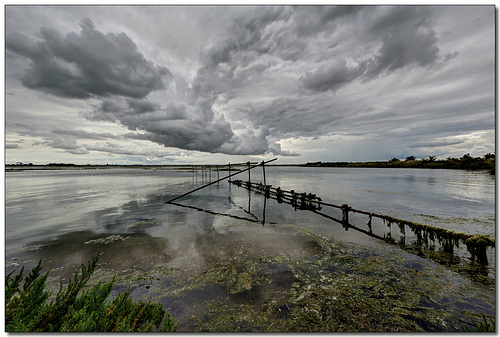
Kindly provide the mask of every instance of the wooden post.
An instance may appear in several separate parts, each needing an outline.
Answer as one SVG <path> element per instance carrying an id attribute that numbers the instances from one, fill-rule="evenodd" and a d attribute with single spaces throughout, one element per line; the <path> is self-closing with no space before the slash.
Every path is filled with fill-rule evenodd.
<path id="1" fill-rule="evenodd" d="M 342 222 L 346 224 L 350 223 L 349 222 L 349 218 L 348 211 L 349 213 L 349 208 L 348 204 L 343 204 L 342 207 Z"/>
<path id="2" fill-rule="evenodd" d="M 265 168 L 265 164 L 263 160 L 261 164 L 263 168 L 263 176 L 264 186 L 268 185 L 266 183 L 266 177 Z"/>
<path id="3" fill-rule="evenodd" d="M 250 184 L 251 178 L 250 174 L 250 170 L 248 170 L 248 183 Z M 247 164 L 248 169 L 250 168 L 250 161 L 248 161 Z"/>
<path id="4" fill-rule="evenodd" d="M 229 174 L 228 172 L 229 178 L 229 182 L 231 182 L 231 175 L 230 177 L 231 171 L 231 165 L 229 162 L 228 166 Z"/>
<path id="5" fill-rule="evenodd" d="M 283 201 L 282 199 L 283 193 L 280 187 L 277 187 L 276 192 L 277 199 L 278 203 L 282 203 Z"/>
<path id="6" fill-rule="evenodd" d="M 263 213 L 262 220 L 262 224 L 264 227 L 266 215 L 266 203 L 267 199 L 265 195 L 264 197 Z"/>
<path id="7" fill-rule="evenodd" d="M 217 179 L 220 179 L 219 174 L 219 167 L 217 164 L 216 168 L 217 166 Z"/>

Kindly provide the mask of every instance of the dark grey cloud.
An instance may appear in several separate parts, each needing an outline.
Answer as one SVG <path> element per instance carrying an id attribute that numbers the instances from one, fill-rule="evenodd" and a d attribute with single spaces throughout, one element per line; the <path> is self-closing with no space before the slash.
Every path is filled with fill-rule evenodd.
<path id="1" fill-rule="evenodd" d="M 90 132 L 82 130 L 64 129 L 58 129 L 50 131 L 53 134 L 63 136 L 67 136 L 74 137 L 78 139 L 104 140 L 110 139 L 114 139 L 118 138 L 117 136 L 110 133 L 104 133 Z"/>
<path id="2" fill-rule="evenodd" d="M 13 33 L 8 35 L 7 44 L 9 51 L 28 58 L 32 61 L 31 67 L 21 79 L 26 87 L 69 98 L 96 98 L 100 99 L 84 116 L 93 121 L 104 121 L 118 123 L 125 126 L 130 130 L 142 132 L 136 137 L 149 140 L 165 146 L 214 153 L 239 154 L 262 154 L 270 150 L 263 133 L 258 140 L 253 134 L 246 135 L 244 140 L 235 135 L 229 122 L 221 115 L 215 114 L 212 107 L 219 91 L 211 88 L 219 84 L 211 71 L 216 69 L 221 63 L 230 63 L 232 50 L 255 46 L 261 38 L 259 27 L 281 16 L 281 12 L 276 9 L 272 11 L 262 11 L 259 17 L 241 22 L 235 22 L 236 35 L 226 43 L 217 45 L 206 53 L 199 75 L 209 77 L 195 80 L 190 102 L 170 103 L 164 106 L 145 97 L 155 90 L 165 89 L 165 81 L 172 77 L 168 69 L 145 59 L 133 41 L 125 34 L 103 33 L 96 29 L 92 21 L 87 19 L 81 22 L 81 32 L 63 35 L 53 29 L 42 28 L 40 32 L 42 40 L 37 42 L 31 41 L 24 35 Z M 73 143 L 56 140 L 44 143 L 48 146 L 76 151 L 81 150 Z M 249 70 L 257 74 L 263 70 L 264 65 L 254 66 Z M 279 152 L 279 146 L 273 144 L 273 152 Z M 98 135 L 80 134 L 85 138 Z M 65 133 L 59 129 L 58 134 Z"/>
<path id="3" fill-rule="evenodd" d="M 382 7 L 382 14 L 376 17 L 372 23 L 367 29 L 373 39 L 380 40 L 382 44 L 377 54 L 373 60 L 369 61 L 368 67 L 365 77 L 370 78 L 376 77 L 381 74 L 412 66 L 425 66 L 434 64 L 440 60 L 440 51 L 437 45 L 438 40 L 433 25 L 433 17 L 432 12 L 429 8 L 421 6 L 392 6 L 386 8 Z"/>
<path id="4" fill-rule="evenodd" d="M 358 34 L 357 38 L 368 45 L 381 45 L 373 50 L 373 54 L 361 55 L 356 61 L 357 65 L 349 67 L 346 64 L 346 59 L 335 59 L 333 65 L 322 67 L 311 73 L 306 73 L 302 80 L 305 88 L 313 92 L 336 91 L 342 87 L 356 80 L 370 81 L 381 76 L 385 76 L 395 71 L 407 68 L 434 66 L 449 60 L 457 55 L 457 53 L 441 53 L 438 44 L 438 40 L 433 25 L 433 13 L 429 8 L 420 6 L 380 6 L 376 7 L 361 7 L 346 11 L 344 15 L 350 15 L 350 25 L 367 25 L 360 31 L 352 28 L 353 33 Z M 328 16 L 337 19 L 336 7 L 330 9 L 334 15 Z"/>
<path id="5" fill-rule="evenodd" d="M 20 149 L 20 148 L 19 144 L 6 143 L 5 145 L 5 149 Z"/>
<path id="6" fill-rule="evenodd" d="M 345 60 L 339 60 L 329 67 L 319 69 L 314 72 L 306 74 L 303 79 L 303 83 L 305 88 L 312 91 L 325 92 L 330 90 L 335 91 L 348 84 L 355 79 L 361 74 L 363 73 L 359 67 L 353 68 L 348 67 Z"/>
<path id="7" fill-rule="evenodd" d="M 80 33 L 69 33 L 64 36 L 54 29 L 44 28 L 40 30 L 40 41 L 34 41 L 22 34 L 14 32 L 6 35 L 6 44 L 7 50 L 25 57 L 31 60 L 31 66 L 21 78 L 23 84 L 29 88 L 47 92 L 58 96 L 72 98 L 88 98 L 92 96 L 101 96 L 118 95 L 136 98 L 145 98 L 150 92 L 165 88 L 165 81 L 170 79 L 171 75 L 167 68 L 156 65 L 151 61 L 144 58 L 133 41 L 125 34 L 103 33 L 96 29 L 92 21 L 85 18 L 80 24 L 81 28 Z"/>
<path id="8" fill-rule="evenodd" d="M 46 146 L 57 149 L 62 149 L 71 154 L 84 155 L 89 153 L 89 151 L 74 139 L 66 137 L 57 137 L 50 140 L 46 140 L 38 142 L 35 142 L 31 145 L 37 146 L 41 145 Z"/>
<path id="9" fill-rule="evenodd" d="M 436 141 L 420 142 L 413 144 L 409 145 L 408 147 L 412 148 L 429 147 L 438 147 L 454 145 L 461 144 L 465 142 L 464 140 L 457 140 L 455 141 Z"/>
<path id="10" fill-rule="evenodd" d="M 93 120 L 117 121 L 124 125 L 130 130 L 143 132 L 135 137 L 142 139 L 146 139 L 163 145 L 167 147 L 176 147 L 184 149 L 211 152 L 223 152 L 222 145 L 230 141 L 234 136 L 229 123 L 222 118 L 216 118 L 211 110 L 210 104 L 200 102 L 197 106 L 188 106 L 184 104 L 171 104 L 167 107 L 163 107 L 145 100 L 126 99 L 116 97 L 104 100 L 99 105 L 95 106 L 89 118 Z"/>

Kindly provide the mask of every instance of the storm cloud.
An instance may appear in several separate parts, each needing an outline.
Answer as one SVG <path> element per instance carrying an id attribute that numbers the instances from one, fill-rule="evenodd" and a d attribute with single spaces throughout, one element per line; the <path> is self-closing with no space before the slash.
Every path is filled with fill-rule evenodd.
<path id="1" fill-rule="evenodd" d="M 441 55 L 436 34 L 432 26 L 433 16 L 431 11 L 427 7 L 413 6 L 378 7 L 368 7 L 358 11 L 351 18 L 352 25 L 361 25 L 363 20 L 366 26 L 359 34 L 358 39 L 365 42 L 367 46 L 374 45 L 373 51 L 365 48 L 369 53 L 352 60 L 356 65 L 351 67 L 347 66 L 347 58 L 341 59 L 335 59 L 333 64 L 327 67 L 322 67 L 311 73 L 307 73 L 302 80 L 304 85 L 307 90 L 324 92 L 330 90 L 334 92 L 355 80 L 367 81 L 404 68 L 432 66 L 447 61 L 457 55 L 448 53 Z M 370 11 L 372 15 L 368 15 L 367 11 Z M 351 30 L 356 33 L 356 29 Z"/>
<path id="2" fill-rule="evenodd" d="M 144 98 L 152 91 L 165 88 L 165 82 L 171 75 L 166 67 L 158 66 L 146 59 L 138 50 L 134 42 L 125 34 L 103 33 L 97 30 L 90 19 L 85 19 L 80 22 L 81 29 L 80 33 L 69 33 L 64 36 L 54 29 L 44 28 L 40 30 L 41 40 L 37 41 L 31 40 L 20 34 L 8 34 L 6 38 L 6 46 L 10 51 L 31 59 L 31 66 L 22 77 L 22 82 L 26 87 L 47 92 L 59 96 L 71 98 L 88 98 L 92 96 L 99 96 L 120 95 L 137 98 Z"/>
<path id="3" fill-rule="evenodd" d="M 78 155 L 97 153 L 140 155 L 141 150 L 152 156 L 171 158 L 182 152 L 186 156 L 200 153 L 245 156 L 275 156 L 309 158 L 308 153 L 328 153 L 326 146 L 335 140 L 343 144 L 355 139 L 357 151 L 346 150 L 341 160 L 369 160 L 377 158 L 357 158 L 356 154 L 385 153 L 386 158 L 423 153 L 429 149 L 436 149 L 436 155 L 456 155 L 475 141 L 481 144 L 476 150 L 487 148 L 494 126 L 494 7 L 488 6 L 194 6 L 168 6 L 39 8 L 7 6 L 6 50 L 8 79 L 7 128 L 10 132 L 9 144 L 19 144 L 19 150 L 28 147 L 19 137 L 35 137 L 32 143 Z M 66 107 L 68 127 L 56 127 L 57 105 Z M 38 121 L 44 112 L 47 119 L 38 128 L 26 121 L 30 115 Z M 28 96 L 46 105 L 42 109 L 20 99 Z M 384 144 L 385 148 L 372 151 L 366 148 Z M 303 146 L 306 140 L 318 146 Z M 49 24 L 46 17 L 58 18 Z M 155 150 L 147 151 L 147 143 Z"/>

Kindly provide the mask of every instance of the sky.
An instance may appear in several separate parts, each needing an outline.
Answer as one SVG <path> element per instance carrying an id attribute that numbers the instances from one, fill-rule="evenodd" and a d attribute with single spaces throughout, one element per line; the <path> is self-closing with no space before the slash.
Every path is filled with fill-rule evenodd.
<path id="1" fill-rule="evenodd" d="M 5 163 L 144 164 L 211 164 L 278 159 L 277 164 L 347 161 L 383 161 L 395 158 L 436 156 L 443 159 L 465 155 L 482 156 L 495 150 L 495 6 L 410 6 L 261 6 L 201 5 L 183 6 L 44 6 L 10 5 L 5 7 Z"/>

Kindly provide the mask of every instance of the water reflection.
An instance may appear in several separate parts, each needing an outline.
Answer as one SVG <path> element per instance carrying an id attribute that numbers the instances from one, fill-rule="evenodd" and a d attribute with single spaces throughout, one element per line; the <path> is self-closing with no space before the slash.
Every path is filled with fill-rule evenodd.
<path id="1" fill-rule="evenodd" d="M 7 271 L 24 266 L 31 268 L 42 258 L 44 267 L 55 270 L 51 273 L 58 282 L 62 276 L 67 280 L 77 268 L 99 249 L 104 252 L 98 272 L 105 276 L 119 275 L 120 282 L 115 290 L 125 290 L 130 282 L 133 296 L 161 302 L 182 320 L 184 330 L 193 331 L 195 325 L 191 316 L 204 317 L 203 308 L 210 299 L 222 305 L 268 305 L 275 294 L 290 292 L 293 283 L 297 286 L 297 272 L 320 279 L 325 275 L 339 279 L 351 275 L 361 275 L 370 265 L 358 262 L 367 258 L 384 259 L 388 256 L 402 256 L 400 261 L 412 271 L 422 273 L 431 263 L 417 256 L 408 254 L 387 242 L 410 245 L 413 239 L 408 232 L 401 233 L 399 227 L 389 227 L 379 219 L 351 213 L 348 224 L 342 220 L 342 210 L 326 208 L 310 210 L 293 207 L 282 198 L 281 203 L 241 188 L 232 187 L 226 182 L 213 185 L 171 204 L 163 202 L 211 180 L 208 174 L 198 178 L 192 173 L 141 173 L 138 178 L 129 173 L 118 174 L 116 178 L 108 172 L 106 176 L 86 179 L 76 175 L 64 175 L 65 183 L 61 185 L 50 177 L 46 185 L 36 178 L 30 192 L 23 179 L 8 180 L 7 209 L 7 247 L 20 247 L 6 253 Z M 333 171 L 317 171 L 273 168 L 266 172 L 268 181 L 283 188 L 315 192 L 327 201 L 350 201 L 359 208 L 377 211 L 372 205 L 387 204 L 402 218 L 406 207 L 414 214 L 416 210 L 434 213 L 433 209 L 419 208 L 412 201 L 425 204 L 424 198 L 406 198 L 404 207 L 391 201 L 412 188 L 412 196 L 425 190 L 428 194 L 442 182 L 437 178 L 433 186 L 427 178 L 401 171 L 386 189 L 382 187 L 390 178 L 380 178 L 372 172 L 371 177 L 380 180 L 362 188 L 386 193 L 358 194 L 364 178 L 343 171 L 338 175 Z M 452 282 L 464 283 L 463 279 L 439 269 L 436 290 L 444 283 L 448 290 L 456 285 Z M 58 197 L 45 203 L 42 197 L 49 191 L 57 191 Z M 21 212 L 21 206 L 37 199 L 41 204 Z M 469 296 L 463 303 L 484 303 L 475 299 L 484 293 Z M 73 183 L 72 178 L 80 188 L 64 190 L 64 185 Z M 223 283 L 220 275 L 231 276 L 230 282 Z M 308 261 L 308 269 L 301 269 L 300 261 Z M 252 172 L 252 179 L 259 180 L 259 175 Z M 441 274 L 448 274 L 446 281 L 441 281 Z M 437 218 L 428 218 L 438 223 L 444 220 Z M 362 272 L 354 270 L 355 261 Z M 199 287 L 200 279 L 207 281 Z M 83 180 L 89 185 L 83 189 Z M 287 312 L 283 305 L 283 318 Z M 487 208 L 480 205 L 475 210 Z"/>

